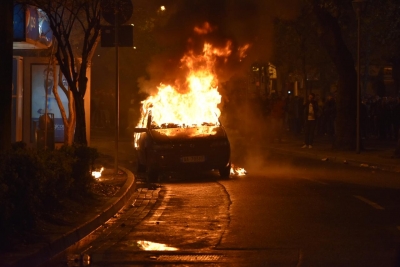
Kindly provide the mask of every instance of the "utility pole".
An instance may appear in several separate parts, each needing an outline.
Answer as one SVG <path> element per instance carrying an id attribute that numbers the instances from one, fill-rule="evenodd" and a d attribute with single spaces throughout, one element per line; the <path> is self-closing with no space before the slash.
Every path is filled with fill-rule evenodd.
<path id="1" fill-rule="evenodd" d="M 359 154 L 360 152 L 361 143 L 360 134 L 360 106 L 361 96 L 360 89 L 361 91 L 360 74 L 361 71 L 360 66 L 360 41 L 361 37 L 360 35 L 361 29 L 360 24 L 361 26 L 361 18 L 362 12 L 365 7 L 366 1 L 364 0 L 355 0 L 351 2 L 356 13 L 357 19 L 357 86 L 356 90 L 357 94 L 357 100 L 356 127 L 356 153 Z"/>
<path id="2" fill-rule="evenodd" d="M 132 28 L 129 25 L 127 29 L 123 24 L 132 16 L 133 8 L 131 0 L 102 0 L 101 5 L 103 17 L 106 21 L 112 25 L 114 34 L 112 45 L 109 44 L 109 41 L 106 36 L 107 31 L 111 31 L 104 26 L 101 34 L 102 42 L 102 46 L 107 47 L 115 47 L 115 117 L 115 159 L 114 163 L 115 174 L 118 174 L 118 161 L 120 125 L 119 121 L 120 119 L 120 104 L 119 97 L 120 99 L 119 64 L 119 47 L 127 46 L 126 42 L 126 37 L 123 42 L 123 35 L 131 36 L 132 32 Z M 128 46 L 133 46 L 133 35 L 131 39 Z"/>
<path id="3" fill-rule="evenodd" d="M 114 28 L 115 34 L 114 38 L 115 44 L 115 59 L 116 75 L 115 79 L 116 85 L 115 90 L 115 107 L 116 105 L 115 114 L 115 168 L 115 173 L 117 176 L 118 172 L 118 153 L 119 133 L 120 135 L 119 129 L 120 125 L 119 118 L 120 113 L 119 108 L 119 103 L 120 105 L 119 98 L 120 89 L 119 86 L 119 25 L 118 21 L 119 11 L 118 1 L 115 1 L 115 21 L 114 25 L 115 29 Z"/>

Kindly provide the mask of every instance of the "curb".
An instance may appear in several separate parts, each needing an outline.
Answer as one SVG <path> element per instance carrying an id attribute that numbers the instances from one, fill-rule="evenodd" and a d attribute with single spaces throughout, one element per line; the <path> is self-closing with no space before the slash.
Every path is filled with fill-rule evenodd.
<path id="1" fill-rule="evenodd" d="M 116 196 L 109 200 L 105 206 L 101 214 L 88 221 L 65 234 L 60 238 L 39 249 L 39 250 L 22 259 L 16 261 L 7 266 L 14 267 L 35 266 L 39 266 L 43 264 L 51 258 L 55 256 L 83 238 L 92 232 L 107 221 L 123 207 L 135 191 L 136 187 L 135 182 L 135 178 L 132 172 L 125 168 L 119 167 L 122 170 L 127 174 L 127 180 Z"/>

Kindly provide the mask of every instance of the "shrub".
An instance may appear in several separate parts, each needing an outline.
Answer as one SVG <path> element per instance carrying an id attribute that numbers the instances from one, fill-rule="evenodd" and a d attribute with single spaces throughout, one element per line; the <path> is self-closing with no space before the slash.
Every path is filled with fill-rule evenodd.
<path id="1" fill-rule="evenodd" d="M 59 149 L 53 150 L 36 150 L 27 148 L 23 142 L 13 144 L 11 151 L 0 151 L 0 240 L 7 240 L 15 233 L 19 233 L 33 229 L 36 225 L 37 221 L 41 215 L 59 206 L 62 201 L 68 197 L 80 198 L 88 195 L 90 186 L 94 179 L 91 175 L 91 167 L 98 156 L 97 150 L 84 146 L 64 146 Z M 4 245 L 8 242 L 0 242 Z"/>
<path id="2" fill-rule="evenodd" d="M 0 153 L 0 180 L 1 188 L 0 197 L 2 204 L 1 216 L 2 228 L 7 232 L 4 234 L 12 234 L 5 229 L 12 230 L 10 229 L 27 230 L 31 229 L 36 225 L 36 221 L 42 208 L 41 197 L 44 194 L 43 189 L 44 182 L 46 178 L 44 174 L 45 170 L 44 162 L 41 159 L 33 150 L 18 149 L 7 153 L 7 152 Z"/>
<path id="3" fill-rule="evenodd" d="M 67 155 L 68 155 L 74 159 L 72 166 L 72 176 L 74 180 L 72 184 L 72 190 L 73 196 L 77 196 L 88 195 L 91 183 L 95 181 L 91 173 L 92 167 L 95 161 L 98 157 L 98 153 L 96 149 L 81 145 L 74 145 L 72 146 L 64 146 L 60 149 Z"/>

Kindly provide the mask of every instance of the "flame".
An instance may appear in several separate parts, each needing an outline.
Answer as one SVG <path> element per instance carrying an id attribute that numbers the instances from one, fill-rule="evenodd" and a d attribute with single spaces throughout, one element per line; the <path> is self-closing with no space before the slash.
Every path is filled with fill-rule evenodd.
<path id="1" fill-rule="evenodd" d="M 92 176 L 97 179 L 100 178 L 102 173 L 104 169 L 104 167 L 103 167 L 99 170 L 101 171 L 92 171 Z"/>
<path id="2" fill-rule="evenodd" d="M 145 127 L 145 123 L 144 116 L 151 111 L 152 119 L 154 128 L 169 128 L 165 125 L 174 124 L 180 127 L 194 127 L 204 125 L 219 125 L 218 119 L 221 114 L 221 112 L 217 105 L 221 103 L 221 96 L 218 91 L 218 79 L 215 74 L 215 63 L 218 58 L 224 58 L 226 61 L 231 52 L 231 47 L 232 43 L 229 40 L 223 48 L 218 48 L 214 47 L 209 43 L 204 43 L 202 54 L 196 54 L 191 50 L 186 53 L 181 59 L 181 69 L 187 72 L 186 80 L 175 85 L 161 84 L 157 87 L 158 91 L 155 95 L 149 96 L 146 100 L 142 101 L 142 107 L 141 112 L 142 116 L 138 127 Z"/>
<path id="3" fill-rule="evenodd" d="M 142 249 L 142 250 L 151 251 L 177 251 L 178 249 L 174 247 L 170 247 L 165 244 L 158 243 L 142 240 L 138 241 L 137 242 L 138 247 Z"/>
<path id="4" fill-rule="evenodd" d="M 230 174 L 232 175 L 239 176 L 243 176 L 247 174 L 247 171 L 243 168 L 239 167 L 235 167 L 234 164 L 231 164 L 231 170 Z"/>
<path id="5" fill-rule="evenodd" d="M 215 27 L 212 27 L 208 22 L 204 22 L 202 26 L 198 27 L 199 26 L 195 26 L 194 31 L 195 32 L 200 35 L 204 35 L 209 33 L 213 31 L 214 31 Z"/>
<path id="6" fill-rule="evenodd" d="M 238 51 L 240 60 L 241 60 L 247 56 L 246 51 L 247 53 L 247 51 L 250 46 L 250 44 L 245 44 L 245 45 L 238 48 Z"/>

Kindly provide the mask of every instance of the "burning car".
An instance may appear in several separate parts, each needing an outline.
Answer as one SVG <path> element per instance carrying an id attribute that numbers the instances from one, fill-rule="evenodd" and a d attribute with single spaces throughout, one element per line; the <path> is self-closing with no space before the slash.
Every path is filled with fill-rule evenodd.
<path id="1" fill-rule="evenodd" d="M 205 43 L 202 52 L 191 50 L 184 54 L 180 61 L 179 76 L 170 84 L 161 83 L 156 89 L 150 86 L 145 90 L 150 96 L 142 102 L 140 119 L 134 131 L 134 143 L 138 156 L 139 170 L 145 170 L 149 181 L 155 182 L 161 172 L 202 171 L 217 169 L 221 177 L 229 177 L 231 169 L 230 152 L 230 144 L 225 130 L 219 120 L 221 113 L 220 106 L 222 97 L 218 90 L 218 79 L 215 65 L 218 61 L 222 65 L 232 53 L 231 46 L 232 42 L 228 41 L 224 47 L 215 47 L 209 43 Z"/>
<path id="2" fill-rule="evenodd" d="M 200 125 L 181 125 L 174 123 L 167 123 L 159 124 L 154 120 L 151 111 L 142 119 L 141 127 L 135 128 L 135 145 L 138 158 L 139 170 L 145 170 L 148 182 L 156 182 L 160 173 L 165 172 L 176 172 L 189 171 L 194 172 L 201 171 L 218 170 L 221 178 L 228 178 L 231 170 L 230 153 L 230 144 L 224 128 L 219 121 L 212 123 L 203 123 Z"/>

